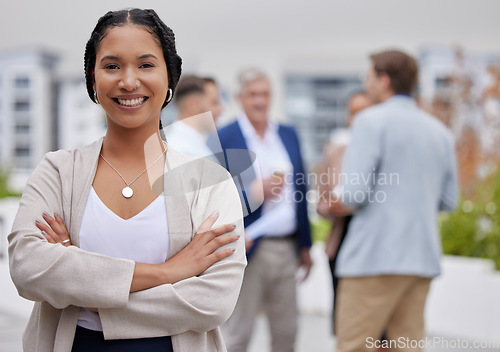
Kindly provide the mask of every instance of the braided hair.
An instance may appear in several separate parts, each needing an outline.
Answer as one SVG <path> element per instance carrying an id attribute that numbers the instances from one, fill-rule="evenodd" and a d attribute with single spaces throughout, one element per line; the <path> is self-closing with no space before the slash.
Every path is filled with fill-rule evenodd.
<path id="1" fill-rule="evenodd" d="M 87 91 L 91 100 L 95 103 L 97 103 L 94 93 L 93 85 L 97 51 L 101 42 L 107 34 L 108 30 L 113 27 L 129 24 L 133 24 L 143 27 L 154 36 L 158 44 L 162 49 L 167 68 L 168 82 L 173 95 L 181 74 L 182 59 L 177 53 L 175 42 L 175 36 L 172 30 L 162 21 L 154 10 L 150 9 L 125 9 L 127 10 L 109 11 L 99 19 L 86 45 L 84 57 L 84 68 Z M 162 107 L 163 109 L 170 102 L 165 101 Z M 162 125 L 160 119 L 160 131 L 162 131 Z"/>

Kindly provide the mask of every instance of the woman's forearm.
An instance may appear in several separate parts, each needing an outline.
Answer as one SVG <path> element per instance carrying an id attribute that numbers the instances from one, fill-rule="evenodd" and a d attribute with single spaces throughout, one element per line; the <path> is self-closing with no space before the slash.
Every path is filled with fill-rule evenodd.
<path id="1" fill-rule="evenodd" d="M 130 289 L 130 292 L 134 292 L 143 290 L 158 286 L 167 283 L 166 281 L 160 265 L 154 264 L 136 263 L 135 266 L 133 277 Z"/>
<path id="2" fill-rule="evenodd" d="M 226 234 L 236 229 L 234 224 L 223 225 L 216 228 L 211 228 L 219 214 L 209 216 L 202 225 L 189 244 L 182 250 L 167 261 L 161 264 L 153 264 L 135 263 L 134 273 L 130 289 L 130 293 L 143 290 L 166 284 L 173 284 L 180 281 L 200 274 L 206 270 L 215 263 L 233 254 L 235 250 L 229 248 L 218 250 L 222 247 L 238 240 L 240 236 L 235 234 Z"/>

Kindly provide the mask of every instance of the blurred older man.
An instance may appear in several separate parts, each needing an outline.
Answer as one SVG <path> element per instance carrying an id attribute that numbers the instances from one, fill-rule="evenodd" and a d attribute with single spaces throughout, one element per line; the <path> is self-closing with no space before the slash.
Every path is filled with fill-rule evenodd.
<path id="1" fill-rule="evenodd" d="M 259 169 L 256 173 L 262 175 L 263 205 L 253 212 L 251 208 L 244 220 L 247 233 L 252 244 L 248 254 L 249 262 L 245 274 L 240 295 L 234 312 L 223 328 L 227 346 L 229 352 L 241 352 L 246 351 L 253 329 L 255 317 L 263 308 L 267 314 L 271 336 L 273 352 L 292 352 L 294 348 L 297 326 L 296 283 L 295 276 L 298 266 L 304 266 L 307 275 L 312 264 L 309 254 L 311 243 L 310 231 L 305 193 L 306 189 L 303 183 L 304 171 L 297 135 L 292 127 L 282 125 L 270 120 L 268 113 L 271 99 L 271 90 L 269 78 L 259 69 L 249 69 L 240 73 L 239 78 L 240 85 L 239 98 L 243 111 L 236 121 L 220 130 L 219 137 L 223 148 L 227 153 L 232 149 L 246 149 L 256 154 Z M 228 164 L 229 172 L 232 165 Z"/>

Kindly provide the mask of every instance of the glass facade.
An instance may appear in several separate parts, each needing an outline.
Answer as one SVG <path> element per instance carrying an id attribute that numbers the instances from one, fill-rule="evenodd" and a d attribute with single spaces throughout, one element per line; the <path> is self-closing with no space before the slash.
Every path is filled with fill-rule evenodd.
<path id="1" fill-rule="evenodd" d="M 336 128 L 346 127 L 346 103 L 351 94 L 362 89 L 362 83 L 360 75 L 324 75 L 320 76 L 308 75 L 288 75 L 286 79 L 285 98 L 287 118 L 296 128 L 300 139 L 304 159 L 308 168 L 320 160 L 325 142 Z"/>

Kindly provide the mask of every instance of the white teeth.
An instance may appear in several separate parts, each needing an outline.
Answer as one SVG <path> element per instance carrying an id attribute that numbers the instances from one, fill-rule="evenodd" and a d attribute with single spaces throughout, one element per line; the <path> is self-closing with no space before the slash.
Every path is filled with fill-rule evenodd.
<path id="1" fill-rule="evenodd" d="M 131 99 L 117 99 L 120 105 L 122 105 L 131 107 L 139 105 L 143 103 L 145 99 L 145 97 L 141 97 L 143 98 Z"/>

